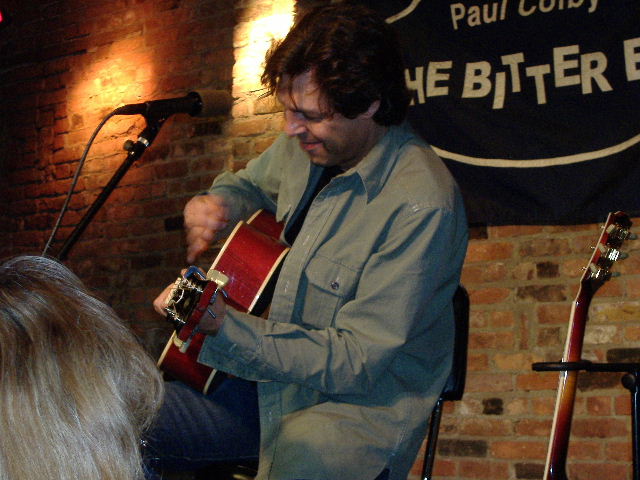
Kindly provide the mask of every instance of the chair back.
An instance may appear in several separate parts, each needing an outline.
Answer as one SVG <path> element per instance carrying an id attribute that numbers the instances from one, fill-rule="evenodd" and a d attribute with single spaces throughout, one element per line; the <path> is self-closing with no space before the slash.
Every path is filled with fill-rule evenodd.
<path id="1" fill-rule="evenodd" d="M 431 480 L 436 451 L 440 423 L 444 401 L 454 401 L 461 400 L 464 392 L 466 376 L 469 324 L 469 315 L 470 303 L 468 294 L 463 285 L 459 285 L 453 297 L 454 323 L 455 323 L 453 356 L 451 371 L 439 398 L 436 403 L 431 413 L 423 463 L 422 480 Z"/>
<path id="2" fill-rule="evenodd" d="M 464 391 L 466 375 L 469 326 L 469 311 L 470 305 L 468 293 L 463 285 L 459 285 L 453 297 L 453 302 L 455 329 L 452 369 L 441 395 L 444 400 L 454 401 L 461 400 Z"/>

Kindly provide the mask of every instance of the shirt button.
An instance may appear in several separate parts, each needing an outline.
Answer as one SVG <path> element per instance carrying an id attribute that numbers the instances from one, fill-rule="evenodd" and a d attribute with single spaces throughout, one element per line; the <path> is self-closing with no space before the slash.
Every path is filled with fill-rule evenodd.
<path id="1" fill-rule="evenodd" d="M 333 290 L 338 290 L 340 286 L 338 281 L 332 281 L 330 284 L 330 288 Z"/>

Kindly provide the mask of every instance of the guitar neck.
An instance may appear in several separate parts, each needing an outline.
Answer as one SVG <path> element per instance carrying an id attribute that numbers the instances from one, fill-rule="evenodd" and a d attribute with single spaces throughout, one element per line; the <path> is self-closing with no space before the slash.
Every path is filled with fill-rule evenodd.
<path id="1" fill-rule="evenodd" d="M 544 474 L 544 480 L 567 480 L 566 471 L 566 462 L 577 387 L 578 370 L 560 372 L 558 390 Z M 562 359 L 563 362 L 577 362 L 581 360 L 580 355 L 582 348 L 586 323 L 586 317 L 590 301 L 590 296 L 584 295 L 581 288 L 577 298 L 572 306 L 571 317 L 564 351 Z"/>
<path id="2" fill-rule="evenodd" d="M 578 294 L 572 306 L 569 327 L 562 362 L 580 362 L 589 306 L 596 290 L 611 277 L 611 266 L 622 257 L 619 249 L 626 239 L 633 237 L 630 232 L 631 221 L 624 212 L 614 212 L 609 214 L 597 244 L 582 277 Z M 577 386 L 578 370 L 568 369 L 560 373 L 555 409 L 545 467 L 544 480 L 567 480 L 566 469 L 567 454 Z"/>

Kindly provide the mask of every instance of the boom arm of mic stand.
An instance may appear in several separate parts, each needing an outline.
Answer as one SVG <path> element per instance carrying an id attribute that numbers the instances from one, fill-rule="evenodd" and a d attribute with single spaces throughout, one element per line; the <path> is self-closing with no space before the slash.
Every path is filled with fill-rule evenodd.
<path id="1" fill-rule="evenodd" d="M 125 160 L 117 170 L 102 191 L 89 208 L 81 220 L 67 239 L 63 245 L 58 255 L 59 260 L 64 261 L 67 257 L 69 252 L 99 210 L 131 166 L 136 160 L 142 156 L 147 147 L 151 145 L 165 120 L 164 118 L 160 119 L 154 118 L 149 119 L 145 117 L 147 121 L 147 125 L 134 144 L 128 148 L 128 154 Z"/>

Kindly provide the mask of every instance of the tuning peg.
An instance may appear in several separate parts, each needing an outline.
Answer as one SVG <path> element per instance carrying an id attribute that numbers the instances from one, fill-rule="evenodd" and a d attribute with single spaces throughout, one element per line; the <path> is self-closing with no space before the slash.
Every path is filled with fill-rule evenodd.
<path id="1" fill-rule="evenodd" d="M 600 260 L 605 260 L 612 263 L 622 258 L 621 255 L 623 254 L 617 249 L 612 247 L 608 247 L 602 244 L 598 244 L 598 249 L 601 255 Z"/>

